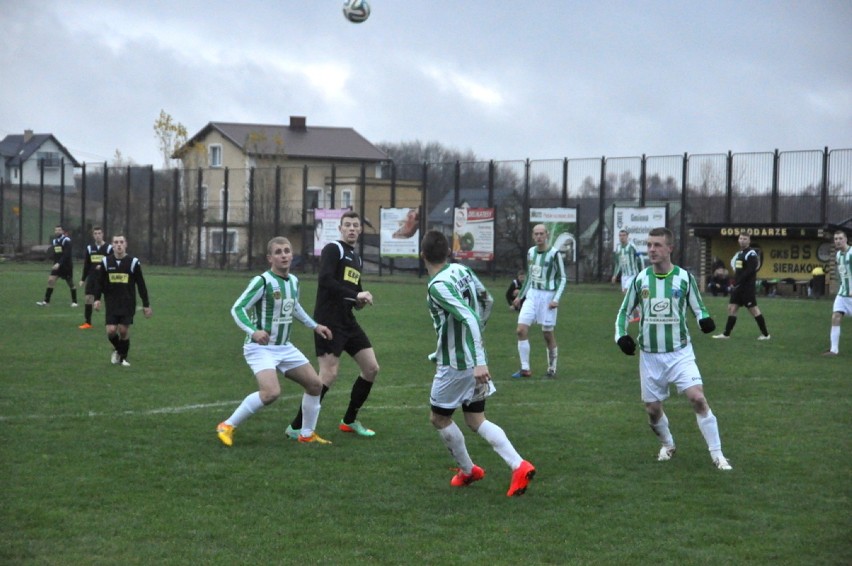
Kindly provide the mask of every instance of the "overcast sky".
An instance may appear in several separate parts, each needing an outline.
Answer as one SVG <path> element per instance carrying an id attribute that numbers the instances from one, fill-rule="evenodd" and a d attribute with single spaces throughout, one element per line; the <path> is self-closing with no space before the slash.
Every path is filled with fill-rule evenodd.
<path id="1" fill-rule="evenodd" d="M 134 0 L 0 0 L 0 137 L 28 129 L 53 134 L 82 162 L 111 161 L 117 150 L 138 164 L 162 165 L 152 126 L 162 108 L 194 134 L 212 120 L 286 125 L 290 115 L 306 116 L 308 125 L 352 127 L 372 142 L 433 141 L 492 160 L 765 151 L 852 147 L 852 0 L 749 1 L 589 1 L 369 0 L 373 11 L 367 23 L 353 24 L 343 18 L 340 0 Z"/>

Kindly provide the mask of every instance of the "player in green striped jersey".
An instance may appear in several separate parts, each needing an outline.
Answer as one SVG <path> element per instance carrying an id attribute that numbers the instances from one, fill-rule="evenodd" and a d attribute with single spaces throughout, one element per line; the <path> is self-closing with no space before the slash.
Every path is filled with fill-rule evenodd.
<path id="1" fill-rule="evenodd" d="M 513 302 L 513 306 L 519 309 L 518 322 L 516 332 L 518 339 L 518 350 L 520 361 L 520 369 L 511 376 L 517 378 L 529 377 L 531 373 L 530 358 L 529 327 L 534 323 L 540 324 L 547 349 L 548 367 L 546 373 L 546 377 L 555 377 L 558 357 L 558 348 L 554 332 L 557 318 L 559 301 L 567 283 L 567 278 L 562 257 L 557 246 L 548 246 L 548 231 L 544 224 L 538 224 L 533 227 L 532 235 L 535 245 L 527 251 L 527 275 L 521 290 Z"/>
<path id="2" fill-rule="evenodd" d="M 719 470 L 731 470 L 730 465 L 722 452 L 717 420 L 710 408 L 704 395 L 702 379 L 696 363 L 687 326 L 687 313 L 690 309 L 698 320 L 702 332 L 709 333 L 715 329 L 715 325 L 703 303 L 694 277 L 685 270 L 672 263 L 673 233 L 666 228 L 654 228 L 648 234 L 648 254 L 651 265 L 636 276 L 631 284 L 618 312 L 615 330 L 615 341 L 626 355 L 635 355 L 636 343 L 627 331 L 629 313 L 637 306 L 640 310 L 640 329 L 639 333 L 641 394 L 649 419 L 650 426 L 661 442 L 658 461 L 668 461 L 675 452 L 675 444 L 663 406 L 672 384 L 689 400 L 695 412 L 699 428 L 708 446 L 711 458 Z"/>
<path id="3" fill-rule="evenodd" d="M 844 315 L 852 315 L 852 248 L 848 243 L 848 235 L 842 230 L 836 230 L 833 236 L 836 252 L 835 260 L 837 277 L 840 284 L 838 292 L 833 305 L 830 335 L 830 348 L 822 354 L 825 356 L 835 356 L 839 354 L 839 342 L 841 331 L 841 323 Z"/>
<path id="4" fill-rule="evenodd" d="M 641 255 L 636 246 L 629 238 L 629 233 L 626 229 L 619 230 L 619 242 L 614 253 L 614 269 L 611 281 L 614 283 L 620 279 L 622 293 L 626 293 L 630 283 L 642 268 L 642 262 Z M 632 314 L 631 322 L 638 322 L 639 318 L 638 310 Z"/>
<path id="5" fill-rule="evenodd" d="M 430 277 L 427 287 L 427 304 L 437 336 L 437 365 L 430 396 L 431 412 L 430 421 L 440 434 L 442 441 L 458 464 L 458 472 L 451 480 L 451 486 L 462 487 L 484 478 L 485 470 L 474 464 L 467 450 L 463 434 L 452 418 L 454 411 L 461 406 L 467 425 L 487 441 L 513 470 L 508 496 L 523 495 L 535 473 L 535 467 L 519 455 L 501 427 L 485 418 L 485 405 L 487 396 L 494 392 L 483 342 L 477 295 L 485 289 L 472 270 L 460 264 L 447 262 L 450 252 L 449 242 L 443 233 L 433 230 L 426 233 L 421 241 L 421 255 Z"/>
<path id="6" fill-rule="evenodd" d="M 309 361 L 289 340 L 294 318 L 328 341 L 333 336 L 328 327 L 316 323 L 304 310 L 299 302 L 299 283 L 297 277 L 289 272 L 293 256 L 291 244 L 287 238 L 277 237 L 268 242 L 267 257 L 271 269 L 254 278 L 232 307 L 231 313 L 236 323 L 246 335 L 243 349 L 244 357 L 256 376 L 260 390 L 247 396 L 229 418 L 218 425 L 217 434 L 222 443 L 228 446 L 232 446 L 234 429 L 259 410 L 277 400 L 281 392 L 277 371 L 302 386 L 305 391 L 302 398 L 303 423 L 298 441 L 325 444 L 331 443 L 321 438 L 315 431 L 320 409 L 321 380 Z"/>

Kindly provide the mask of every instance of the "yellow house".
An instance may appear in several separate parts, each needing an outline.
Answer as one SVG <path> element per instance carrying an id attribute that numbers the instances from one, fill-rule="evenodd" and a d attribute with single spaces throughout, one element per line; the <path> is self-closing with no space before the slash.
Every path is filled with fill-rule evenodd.
<path id="1" fill-rule="evenodd" d="M 390 206 L 390 181 L 381 177 L 389 162 L 388 155 L 351 128 L 308 126 L 305 117 L 291 116 L 289 125 L 274 125 L 210 122 L 175 152 L 174 157 L 182 160 L 184 171 L 183 192 L 191 238 L 199 240 L 200 263 L 209 263 L 208 256 L 219 259 L 224 251 L 231 266 L 246 264 L 248 254 L 262 263 L 267 239 L 275 235 L 286 235 L 293 244 L 296 255 L 311 254 L 302 243 L 312 237 L 314 208 L 352 208 L 369 221 L 378 219 L 380 206 Z M 396 207 L 420 205 L 420 183 L 401 182 L 396 185 Z M 248 251 L 249 225 L 254 239 Z M 249 187 L 254 187 L 251 205 L 249 197 Z"/>

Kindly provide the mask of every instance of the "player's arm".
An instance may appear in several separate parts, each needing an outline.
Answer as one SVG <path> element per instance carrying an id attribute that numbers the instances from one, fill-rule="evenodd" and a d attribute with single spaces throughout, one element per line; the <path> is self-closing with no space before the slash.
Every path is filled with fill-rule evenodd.
<path id="1" fill-rule="evenodd" d="M 552 303 L 558 303 L 567 285 L 567 275 L 562 255 L 558 250 L 554 255 L 554 259 L 557 269 L 558 285 L 552 301 Z"/>
<path id="2" fill-rule="evenodd" d="M 242 331 L 251 336 L 259 330 L 250 314 L 250 310 L 264 294 L 265 290 L 265 279 L 261 276 L 254 276 L 247 287 L 234 303 L 231 309 L 231 314 L 237 325 Z"/>
<path id="3" fill-rule="evenodd" d="M 689 306 L 697 320 L 702 332 L 706 334 L 712 332 L 716 329 L 715 323 L 711 317 L 709 311 L 704 304 L 696 281 L 692 274 L 689 274 L 689 288 L 687 294 L 688 307 Z"/>
<path id="4" fill-rule="evenodd" d="M 480 318 L 481 327 L 484 328 L 491 315 L 493 307 L 494 301 L 493 297 L 472 269 L 470 271 L 476 292 L 476 299 L 479 306 Z"/>
<path id="5" fill-rule="evenodd" d="M 618 343 L 621 338 L 628 335 L 628 326 L 630 318 L 630 314 L 638 304 L 639 300 L 639 294 L 636 288 L 638 278 L 634 278 L 623 298 L 617 316 L 615 324 L 615 341 Z"/>
<path id="6" fill-rule="evenodd" d="M 152 314 L 147 286 L 142 272 L 141 263 L 137 258 L 134 263 L 132 270 L 133 271 L 138 294 L 142 300 L 143 308 L 143 312 L 146 318 L 150 317 Z"/>
<path id="7" fill-rule="evenodd" d="M 66 237 L 63 241 L 62 246 L 62 251 L 61 256 L 58 263 L 63 266 L 70 266 L 72 262 L 72 251 L 71 242 L 70 238 Z"/>
<path id="8" fill-rule="evenodd" d="M 93 284 L 93 295 L 94 299 L 93 308 L 98 311 L 100 307 L 100 300 L 102 293 L 103 293 L 107 283 L 107 259 L 105 256 L 100 265 L 100 269 L 96 271 Z"/>

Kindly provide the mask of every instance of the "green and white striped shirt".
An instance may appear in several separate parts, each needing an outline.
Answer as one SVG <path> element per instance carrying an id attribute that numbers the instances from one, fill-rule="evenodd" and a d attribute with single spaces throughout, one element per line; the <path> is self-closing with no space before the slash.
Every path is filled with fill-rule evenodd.
<path id="1" fill-rule="evenodd" d="M 836 254 L 836 270 L 840 285 L 837 296 L 848 297 L 852 296 L 852 245 L 845 252 L 838 250 Z"/>
<path id="2" fill-rule="evenodd" d="M 623 276 L 635 276 L 642 268 L 642 261 L 634 242 L 629 242 L 622 247 L 619 242 L 618 249 L 614 252 L 615 262 L 613 276 L 620 274 Z"/>
<path id="3" fill-rule="evenodd" d="M 299 282 L 297 277 L 291 273 L 286 279 L 278 276 L 270 270 L 252 279 L 247 287 L 231 308 L 231 313 L 238 326 L 246 333 L 245 343 L 250 343 L 252 334 L 258 330 L 264 330 L 270 334 L 269 345 L 281 345 L 289 343 L 293 318 L 313 330 L 318 325 L 305 311 L 299 303 Z"/>
<path id="4" fill-rule="evenodd" d="M 687 311 L 691 310 L 698 321 L 711 316 L 703 303 L 695 278 L 687 271 L 674 265 L 668 274 L 655 274 L 652 267 L 648 267 L 637 274 L 626 293 L 617 316 L 615 328 L 615 341 L 626 334 L 630 314 L 637 305 L 640 307 L 640 329 L 638 339 L 639 348 L 645 352 L 652 353 L 673 352 L 687 346 L 691 342 L 687 326 Z"/>
<path id="5" fill-rule="evenodd" d="M 533 246 L 528 251 L 527 259 L 528 261 L 527 276 L 517 298 L 523 299 L 529 289 L 533 289 L 549 291 L 555 291 L 553 301 L 559 301 L 568 281 L 562 257 L 557 248 L 553 247 L 544 252 L 538 251 L 537 247 Z"/>
<path id="6" fill-rule="evenodd" d="M 462 264 L 446 264 L 443 269 L 434 275 L 427 285 L 427 303 L 437 337 L 437 363 L 461 370 L 471 369 L 477 365 L 487 365 L 487 359 L 481 329 L 481 321 L 478 313 L 477 296 L 485 289 L 473 271 Z"/>

